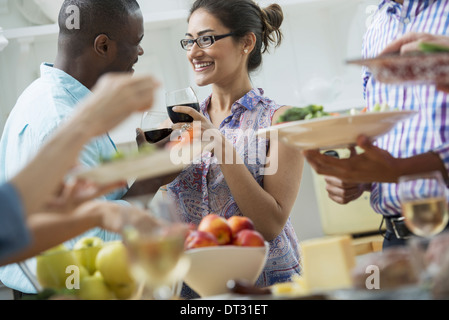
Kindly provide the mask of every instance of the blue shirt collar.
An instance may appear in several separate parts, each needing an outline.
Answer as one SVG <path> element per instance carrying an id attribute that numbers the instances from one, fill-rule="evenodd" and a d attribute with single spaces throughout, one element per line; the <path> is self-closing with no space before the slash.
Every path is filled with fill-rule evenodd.
<path id="1" fill-rule="evenodd" d="M 54 67 L 53 64 L 47 63 L 43 63 L 40 68 L 41 72 L 41 79 L 45 80 L 48 79 L 53 83 L 59 84 L 67 90 L 75 99 L 79 101 L 81 100 L 91 93 L 91 91 L 72 76 L 61 70 Z"/>

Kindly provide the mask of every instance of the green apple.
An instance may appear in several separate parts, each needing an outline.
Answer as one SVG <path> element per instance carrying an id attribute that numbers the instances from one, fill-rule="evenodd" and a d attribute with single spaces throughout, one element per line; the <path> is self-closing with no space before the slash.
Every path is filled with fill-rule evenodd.
<path id="1" fill-rule="evenodd" d="M 120 241 L 112 241 L 114 242 L 105 243 L 103 247 L 96 256 L 96 268 L 102 274 L 107 285 L 115 290 L 116 294 L 122 299 L 128 298 L 126 292 L 131 291 L 131 288 L 135 287 L 135 281 L 130 272 L 130 263 L 129 265 L 127 250 L 124 244 Z"/>
<path id="2" fill-rule="evenodd" d="M 113 284 L 109 285 L 110 290 L 114 293 L 116 298 L 120 300 L 126 300 L 132 297 L 132 295 L 136 292 L 137 288 L 136 282 L 134 280 L 133 282 L 126 284 Z"/>
<path id="3" fill-rule="evenodd" d="M 80 277 L 80 281 L 81 280 L 90 275 L 90 274 L 86 268 L 82 265 L 79 266 L 80 274 L 79 272 Z"/>
<path id="4" fill-rule="evenodd" d="M 96 257 L 98 253 L 101 249 L 103 245 L 103 240 L 98 237 L 84 237 L 76 242 L 73 249 L 76 254 L 79 261 L 87 270 L 90 274 L 94 274 L 96 270 L 95 261 L 96 261 Z"/>
<path id="5" fill-rule="evenodd" d="M 39 282 L 43 288 L 64 289 L 66 288 L 66 280 L 69 275 L 66 272 L 68 266 L 78 266 L 80 265 L 74 252 L 69 250 L 64 244 L 58 246 L 43 253 L 36 258 L 36 274 Z"/>
<path id="6" fill-rule="evenodd" d="M 101 273 L 97 271 L 93 275 L 89 275 L 83 278 L 80 283 L 80 289 L 78 293 L 79 298 L 83 300 L 110 300 L 115 298 L 114 294 L 107 286 Z"/>

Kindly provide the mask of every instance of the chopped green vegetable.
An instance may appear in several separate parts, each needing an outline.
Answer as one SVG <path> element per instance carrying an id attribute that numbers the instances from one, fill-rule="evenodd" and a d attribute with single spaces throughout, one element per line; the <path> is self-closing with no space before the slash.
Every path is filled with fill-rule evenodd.
<path id="1" fill-rule="evenodd" d="M 329 113 L 325 112 L 323 106 L 311 105 L 305 107 L 295 107 L 288 110 L 279 118 L 278 123 L 293 121 L 302 120 L 307 120 L 315 118 L 319 118 L 321 117 L 330 115 Z"/>
<path id="2" fill-rule="evenodd" d="M 377 112 L 381 112 L 390 110 L 389 109 L 389 108 L 388 104 L 384 102 L 385 103 L 379 104 L 380 103 L 376 103 L 374 106 L 372 111 Z"/>
<path id="3" fill-rule="evenodd" d="M 419 47 L 422 52 L 429 53 L 445 52 L 449 52 L 449 47 L 437 44 L 424 42 L 419 43 Z"/>

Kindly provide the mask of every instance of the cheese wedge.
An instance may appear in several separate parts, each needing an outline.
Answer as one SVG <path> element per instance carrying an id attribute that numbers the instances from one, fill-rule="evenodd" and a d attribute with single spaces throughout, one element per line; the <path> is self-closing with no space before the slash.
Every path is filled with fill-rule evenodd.
<path id="1" fill-rule="evenodd" d="M 314 291 L 329 290 L 352 287 L 352 281 L 351 272 L 356 263 L 355 258 L 355 253 L 352 244 L 352 238 L 349 236 L 330 236 L 328 237 L 306 240 L 301 243 L 303 267 L 303 277 L 308 289 Z"/>

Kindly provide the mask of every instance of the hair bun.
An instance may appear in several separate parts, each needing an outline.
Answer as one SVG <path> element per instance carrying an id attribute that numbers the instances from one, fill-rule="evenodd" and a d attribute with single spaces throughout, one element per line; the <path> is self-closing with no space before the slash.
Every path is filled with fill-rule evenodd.
<path id="1" fill-rule="evenodd" d="M 261 10 L 266 14 L 267 20 L 273 29 L 280 29 L 284 19 L 283 11 L 279 4 L 272 4 L 266 8 Z"/>
<path id="2" fill-rule="evenodd" d="M 281 44 L 282 38 L 282 33 L 280 29 L 284 19 L 283 9 L 277 4 L 272 4 L 265 8 L 266 9 L 261 9 L 262 17 L 262 22 L 264 26 L 264 34 L 263 38 L 264 48 L 263 52 L 267 52 L 270 42 L 273 43 L 277 47 Z"/>

